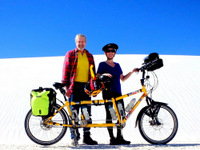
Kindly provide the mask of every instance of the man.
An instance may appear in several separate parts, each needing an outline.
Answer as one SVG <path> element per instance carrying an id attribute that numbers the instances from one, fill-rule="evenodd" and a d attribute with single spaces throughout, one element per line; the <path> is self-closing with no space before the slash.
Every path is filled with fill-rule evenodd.
<path id="1" fill-rule="evenodd" d="M 64 83 L 67 85 L 66 88 L 66 96 L 69 97 L 69 101 L 79 102 L 82 100 L 91 100 L 91 98 L 84 92 L 84 88 L 85 84 L 89 81 L 91 77 L 90 72 L 89 66 L 94 64 L 94 60 L 93 55 L 88 52 L 85 48 L 86 44 L 86 39 L 85 35 L 81 34 L 77 34 L 75 38 L 76 47 L 74 50 L 68 51 L 65 57 L 65 59 L 63 69 L 62 83 Z M 98 144 L 97 142 L 93 140 L 90 136 L 90 128 L 84 128 L 83 131 L 84 129 L 83 143 L 90 145 L 94 145 Z M 75 109 L 77 112 L 77 116 L 79 113 L 79 106 L 73 106 L 72 108 L 73 112 Z M 91 116 L 91 106 L 87 106 L 87 110 L 89 115 Z M 75 135 L 71 134 L 72 143 L 74 146 L 74 136 Z M 77 128 L 78 141 L 80 139 L 80 135 Z M 90 122 L 91 124 L 91 120 L 90 118 Z M 95 67 L 94 70 L 95 72 Z"/>
<path id="2" fill-rule="evenodd" d="M 118 47 L 117 45 L 113 43 L 110 43 L 106 45 L 102 48 L 107 58 L 107 60 L 105 61 L 100 63 L 98 68 L 97 73 L 98 76 L 103 74 L 104 75 L 109 76 L 111 79 L 111 81 L 108 89 L 103 91 L 103 99 L 110 99 L 113 97 L 117 97 L 122 95 L 121 88 L 120 80 L 123 81 L 127 80 L 133 73 L 138 71 L 138 69 L 136 68 L 132 70 L 132 71 L 125 75 L 124 76 L 120 66 L 119 63 L 114 62 L 113 60 L 117 51 Z M 129 144 L 130 144 L 130 141 L 128 141 L 124 140 L 122 133 L 122 129 L 117 129 L 117 136 L 116 138 L 114 137 L 113 128 L 109 127 L 111 128 L 108 128 L 108 132 L 110 137 L 110 145 Z M 112 103 L 107 103 L 105 104 L 106 114 L 106 122 L 108 123 L 112 123 L 112 118 L 109 109 L 110 105 L 112 108 Z M 123 99 L 117 102 L 117 104 L 121 103 L 124 111 L 124 104 Z"/>

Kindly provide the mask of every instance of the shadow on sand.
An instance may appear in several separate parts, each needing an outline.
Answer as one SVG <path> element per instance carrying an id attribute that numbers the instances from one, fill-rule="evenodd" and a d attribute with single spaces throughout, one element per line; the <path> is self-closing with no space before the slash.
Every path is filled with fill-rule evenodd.
<path id="1" fill-rule="evenodd" d="M 100 150 L 106 149 L 110 150 L 108 149 L 119 149 L 120 147 L 129 148 L 144 148 L 148 147 L 161 148 L 168 148 L 166 147 L 172 148 L 183 147 L 187 147 L 200 146 L 199 142 L 198 144 L 196 143 L 190 144 L 192 143 L 188 144 L 183 144 L 179 143 L 181 144 L 172 144 L 160 145 L 144 144 L 139 144 L 123 145 L 113 145 L 103 144 L 93 145 L 89 145 L 81 144 L 76 147 L 72 146 L 59 146 L 56 148 L 63 147 L 61 148 L 67 147 L 73 149 L 100 149 Z"/>

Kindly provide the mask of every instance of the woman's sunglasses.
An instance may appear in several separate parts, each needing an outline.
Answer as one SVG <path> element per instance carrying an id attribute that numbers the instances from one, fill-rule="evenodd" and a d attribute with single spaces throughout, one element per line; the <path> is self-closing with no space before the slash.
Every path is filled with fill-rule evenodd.
<path id="1" fill-rule="evenodd" d="M 114 50 L 106 50 L 106 53 L 112 52 L 113 53 L 117 52 Z"/>

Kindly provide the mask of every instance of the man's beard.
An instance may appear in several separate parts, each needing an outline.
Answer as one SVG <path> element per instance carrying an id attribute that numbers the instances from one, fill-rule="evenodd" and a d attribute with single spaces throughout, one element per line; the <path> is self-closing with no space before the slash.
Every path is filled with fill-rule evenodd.
<path id="1" fill-rule="evenodd" d="M 76 48 L 81 51 L 85 49 L 86 48 Z"/>

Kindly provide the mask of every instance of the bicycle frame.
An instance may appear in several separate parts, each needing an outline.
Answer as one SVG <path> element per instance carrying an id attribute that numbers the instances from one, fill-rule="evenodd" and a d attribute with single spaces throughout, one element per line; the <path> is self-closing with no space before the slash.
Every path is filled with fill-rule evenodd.
<path id="1" fill-rule="evenodd" d="M 99 127 L 123 127 L 123 126 L 134 111 L 138 106 L 142 100 L 146 97 L 147 97 L 147 93 L 146 88 L 144 84 L 144 81 L 145 71 L 143 71 L 142 80 L 141 78 L 142 89 L 137 90 L 133 92 L 128 93 L 124 95 L 114 98 L 102 100 L 85 100 L 78 102 L 69 102 L 66 97 L 64 89 L 60 89 L 60 91 L 63 95 L 65 100 L 65 104 L 58 109 L 55 113 L 44 121 L 44 124 L 51 125 L 61 126 L 77 128 L 81 128 L 86 127 L 84 128 Z M 88 124 L 80 124 L 80 125 L 75 123 L 74 119 L 72 119 L 72 111 L 70 107 L 70 106 L 77 105 L 81 106 L 82 105 L 101 105 L 109 102 L 112 102 L 117 116 L 118 122 L 119 123 L 102 123 L 92 124 L 94 123 Z M 135 104 L 130 110 L 125 117 L 121 118 L 117 107 L 116 102 L 120 100 L 134 95 L 139 93 L 143 93 L 140 98 L 139 98 Z M 71 120 L 71 124 L 60 124 L 55 122 L 51 122 L 51 120 L 59 111 L 65 107 L 66 106 Z M 82 116 L 81 117 L 84 121 L 84 117 Z"/>
<path id="2" fill-rule="evenodd" d="M 38 144 L 45 145 L 49 145 L 54 144 L 63 138 L 66 132 L 68 127 L 71 129 L 70 131 L 72 135 L 74 135 L 73 145 L 77 146 L 79 138 L 78 128 L 110 127 L 124 128 L 127 120 L 129 119 L 131 115 L 139 105 L 145 97 L 147 105 L 142 108 L 137 115 L 135 124 L 135 128 L 138 124 L 139 131 L 142 137 L 148 142 L 152 144 L 165 144 L 171 141 L 175 136 L 177 132 L 178 128 L 178 120 L 174 111 L 169 107 L 167 103 L 160 102 L 152 100 L 152 93 L 156 88 L 158 84 L 158 79 L 156 75 L 152 73 L 154 81 L 153 87 L 149 80 L 150 78 L 149 74 L 145 75 L 148 71 L 153 71 L 163 66 L 162 59 L 160 59 L 157 53 L 151 53 L 144 61 L 143 66 L 137 70 L 139 70 L 142 72 L 141 85 L 141 89 L 126 94 L 118 97 L 108 99 L 92 100 L 83 100 L 79 102 L 72 102 L 67 99 L 66 92 L 64 88 L 67 85 L 63 83 L 54 83 L 53 86 L 63 95 L 65 102 L 57 99 L 62 105 L 57 104 L 53 105 L 55 112 L 52 116 L 42 116 L 38 117 L 33 115 L 32 110 L 29 110 L 25 118 L 25 124 L 24 124 L 26 133 L 30 139 L 34 142 Z M 113 109 L 111 112 L 110 110 L 113 122 L 107 123 L 108 120 L 104 122 L 100 121 L 93 123 L 84 108 L 87 105 L 105 105 L 105 104 L 109 105 L 112 104 L 115 111 L 115 116 L 112 115 Z M 108 82 L 109 82 L 105 76 L 99 76 L 95 81 L 95 74 L 91 74 L 92 78 L 91 82 L 86 83 L 84 90 L 89 96 L 95 96 L 101 92 L 102 90 L 106 90 L 106 86 Z M 132 96 L 139 93 L 137 102 L 133 105 L 133 101 L 126 106 L 126 109 L 119 105 L 122 99 Z M 72 106 L 78 106 L 82 108 L 81 120 L 76 110 L 74 110 Z"/>

